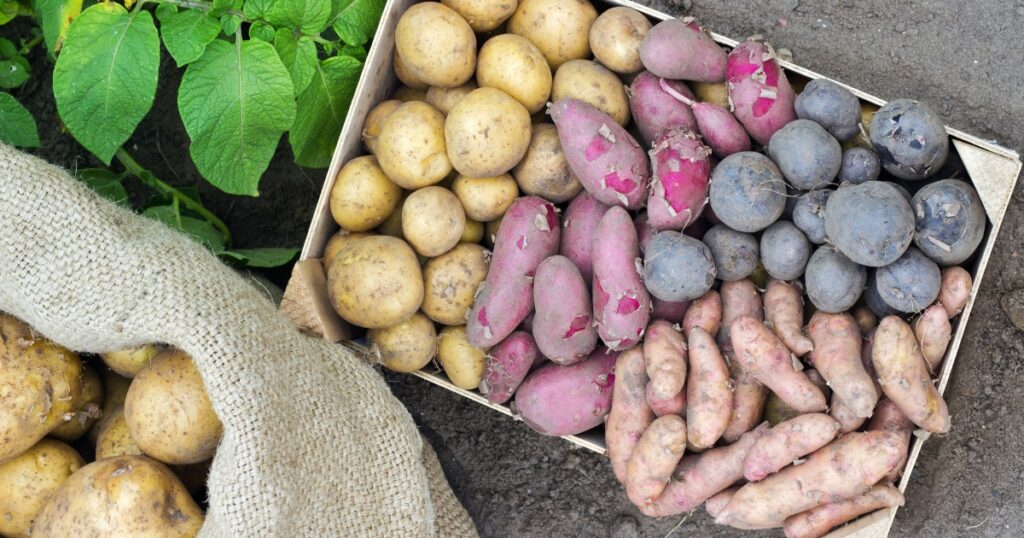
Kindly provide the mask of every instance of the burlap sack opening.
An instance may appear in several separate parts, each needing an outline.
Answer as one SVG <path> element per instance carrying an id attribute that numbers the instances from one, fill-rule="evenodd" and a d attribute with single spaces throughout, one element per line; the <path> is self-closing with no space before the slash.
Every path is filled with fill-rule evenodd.
<path id="1" fill-rule="evenodd" d="M 258 290 L 196 243 L 162 225 L 99 198 L 62 169 L 0 144 L 0 309 L 21 318 L 52 340 L 80 352 L 103 352 L 159 341 L 183 349 L 194 358 L 226 431 L 209 476 L 209 508 L 202 536 L 476 536 L 475 527 L 447 484 L 432 448 L 422 439 L 409 413 L 392 395 L 378 372 L 345 347 L 300 334 Z"/>

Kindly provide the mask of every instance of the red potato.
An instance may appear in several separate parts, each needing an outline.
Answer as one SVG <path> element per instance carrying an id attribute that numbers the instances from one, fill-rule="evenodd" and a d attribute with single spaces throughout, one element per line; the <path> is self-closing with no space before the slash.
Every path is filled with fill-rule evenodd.
<path id="1" fill-rule="evenodd" d="M 836 502 L 863 494 L 896 466 L 900 458 L 898 434 L 883 432 L 849 433 L 814 453 L 801 465 L 789 467 L 758 482 L 750 483 L 739 489 L 716 519 L 717 523 L 740 529 L 763 529 L 781 527 L 787 517 L 832 502 Z"/>
<path id="2" fill-rule="evenodd" d="M 938 302 L 944 306 L 950 319 L 962 312 L 968 302 L 973 286 L 973 281 L 969 272 L 958 266 L 945 267 L 941 272 L 941 282 Z"/>
<path id="3" fill-rule="evenodd" d="M 678 393 L 668 398 L 662 399 L 655 397 L 652 393 L 652 387 L 649 383 L 645 391 L 647 403 L 653 411 L 656 417 L 671 415 L 685 416 L 687 406 L 686 391 L 682 390 Z"/>
<path id="4" fill-rule="evenodd" d="M 647 32 L 640 44 L 640 58 L 645 68 L 660 77 L 705 82 L 720 82 L 726 79 L 727 54 L 692 16 L 681 19 L 670 19 L 658 23 Z"/>
<path id="5" fill-rule="evenodd" d="M 676 467 L 683 455 L 686 445 L 686 424 L 684 419 L 675 415 L 665 415 L 654 420 L 640 438 L 635 446 L 627 464 L 625 485 L 628 498 L 639 507 L 649 504 L 661 494 L 669 482 Z"/>
<path id="6" fill-rule="evenodd" d="M 663 79 L 647 71 L 644 71 L 637 75 L 627 89 L 631 112 L 642 140 L 649 146 L 661 135 L 672 127 L 681 127 L 692 130 L 696 129 L 697 124 L 691 109 L 669 92 L 681 95 L 693 100 L 693 95 L 687 86 L 681 81 Z"/>
<path id="7" fill-rule="evenodd" d="M 682 334 L 667 321 L 663 320 L 655 320 L 648 325 L 643 343 L 643 354 L 649 379 L 650 393 L 655 400 L 666 400 L 674 397 L 681 392 L 687 377 L 687 345 Z"/>
<path id="8" fill-rule="evenodd" d="M 733 486 L 716 494 L 705 501 L 705 508 L 708 514 L 713 518 L 717 517 L 720 512 L 725 508 L 735 493 L 739 488 L 739 486 Z"/>
<path id="9" fill-rule="evenodd" d="M 741 366 L 732 353 L 730 344 L 729 348 L 722 347 L 721 351 L 726 358 L 733 384 L 732 406 L 729 423 L 721 438 L 727 443 L 736 442 L 742 435 L 751 430 L 760 422 L 768 396 L 769 390 L 759 382 L 747 371 Z"/>
<path id="10" fill-rule="evenodd" d="M 665 301 L 652 297 L 652 310 L 651 317 L 657 319 L 663 319 L 671 322 L 675 324 L 681 324 L 690 306 L 691 301 L 680 301 L 676 302 L 670 301 Z"/>
<path id="11" fill-rule="evenodd" d="M 605 437 L 607 452 L 614 473 L 619 483 L 624 483 L 626 475 L 626 467 L 635 446 L 643 433 L 656 417 L 646 401 L 647 378 L 644 358 L 640 348 L 635 347 L 620 354 L 615 363 L 615 381 L 613 391 L 612 406 L 605 425 Z"/>
<path id="12" fill-rule="evenodd" d="M 878 316 L 866 306 L 862 306 L 854 309 L 852 313 L 861 331 L 861 335 L 866 335 L 878 325 Z"/>
<path id="13" fill-rule="evenodd" d="M 602 424 L 611 407 L 614 378 L 614 366 L 618 353 L 599 348 L 584 361 L 568 366 L 549 363 L 531 372 L 515 393 L 514 408 L 518 415 L 529 427 L 542 434 L 556 436 L 573 435 L 581 433 Z"/>
<path id="14" fill-rule="evenodd" d="M 684 334 L 690 334 L 694 327 L 699 327 L 711 335 L 717 335 L 721 324 L 722 314 L 722 304 L 720 295 L 717 291 L 712 290 L 695 300 L 694 300 L 683 319 L 683 328 Z"/>
<path id="15" fill-rule="evenodd" d="M 702 136 L 703 140 L 717 156 L 724 158 L 730 154 L 751 150 L 750 138 L 746 131 L 733 114 L 718 104 L 696 101 L 692 94 L 688 92 L 679 92 L 664 79 L 660 79 L 660 83 L 664 91 L 685 105 L 689 106 L 696 121 L 696 128 Z"/>
<path id="16" fill-rule="evenodd" d="M 796 95 L 789 83 L 783 70 L 775 60 L 775 52 L 769 44 L 751 38 L 735 47 L 729 54 L 726 74 L 730 100 L 733 108 L 732 112 L 755 141 L 762 145 L 767 145 L 773 134 L 788 123 L 796 119 L 794 104 Z"/>
<path id="17" fill-rule="evenodd" d="M 946 403 L 933 384 L 925 361 L 921 354 L 912 330 L 908 324 L 897 316 L 887 316 L 881 321 L 875 334 L 872 349 L 872 360 L 883 391 L 911 421 L 924 430 L 934 433 L 947 433 L 950 427 L 950 419 Z"/>
<path id="18" fill-rule="evenodd" d="M 687 401 L 686 417 L 687 421 L 687 445 L 694 450 L 702 450 L 712 447 L 724 433 L 730 422 L 732 406 L 732 383 L 728 368 L 712 336 L 700 327 L 694 327 L 689 334 L 689 375 L 686 381 Z"/>
<path id="19" fill-rule="evenodd" d="M 538 267 L 534 281 L 533 300 L 535 310 L 533 327 L 533 335 L 540 352 L 554 362 L 565 365 L 574 364 L 586 358 L 597 345 L 597 332 L 592 323 L 592 306 L 587 284 L 577 268 L 567 257 L 555 255 L 544 260 Z"/>
<path id="20" fill-rule="evenodd" d="M 863 494 L 840 502 L 825 504 L 805 512 L 787 518 L 784 524 L 784 530 L 787 538 L 817 538 L 823 536 L 832 529 L 852 520 L 857 517 L 884 508 L 903 505 L 905 500 L 903 495 L 897 488 L 890 484 L 877 484 Z"/>
<path id="21" fill-rule="evenodd" d="M 486 348 L 494 346 L 512 333 L 533 308 L 533 277 L 541 261 L 557 252 L 560 238 L 560 229 L 557 210 L 553 204 L 535 196 L 517 198 L 508 209 L 503 217 L 495 242 L 495 247 L 486 280 L 480 288 L 467 318 L 467 334 L 469 342 L 475 347 Z"/>
<path id="22" fill-rule="evenodd" d="M 763 299 L 766 319 L 775 333 L 796 356 L 803 356 L 814 348 L 812 341 L 802 333 L 803 321 L 803 311 L 802 292 L 795 286 L 783 281 L 771 279 L 768 283 Z"/>
<path id="23" fill-rule="evenodd" d="M 508 401 L 525 378 L 539 356 L 538 350 L 533 338 L 528 332 L 515 331 L 491 350 L 487 355 L 485 370 L 478 389 L 490 402 L 501 404 Z"/>
<path id="24" fill-rule="evenodd" d="M 866 417 L 857 416 L 854 411 L 839 398 L 833 395 L 829 411 L 829 415 L 840 424 L 840 433 L 847 433 L 858 430 L 867 420 Z"/>
<path id="25" fill-rule="evenodd" d="M 609 207 L 601 202 L 585 191 L 578 194 L 569 204 L 563 217 L 563 227 L 559 253 L 571 260 L 575 264 L 586 281 L 591 282 L 593 271 L 591 249 L 594 233 L 601 218 Z"/>
<path id="26" fill-rule="evenodd" d="M 708 187 L 710 175 L 710 149 L 701 143 L 699 135 L 685 127 L 672 127 L 655 140 L 650 154 L 653 165 L 652 180 L 647 201 L 647 214 L 650 227 L 657 231 L 668 230 L 678 230 L 686 227 L 698 218 L 708 199 Z"/>
<path id="27" fill-rule="evenodd" d="M 637 209 L 644 203 L 649 179 L 648 159 L 644 150 L 629 133 L 607 114 L 577 99 L 567 98 L 560 100 L 550 107 L 549 112 L 557 128 L 562 149 L 571 169 L 587 191 L 603 204 L 623 206 L 628 209 Z"/>
<path id="28" fill-rule="evenodd" d="M 594 235 L 592 244 L 593 280 L 593 310 L 599 336 L 608 348 L 614 350 L 628 349 L 640 341 L 649 320 L 651 305 L 650 298 L 638 271 L 639 261 L 636 231 L 629 215 L 623 208 L 616 206 L 609 209 L 602 218 Z"/>
<path id="29" fill-rule="evenodd" d="M 945 307 L 939 302 L 929 307 L 917 318 L 913 322 L 913 330 L 919 344 L 921 352 L 931 373 L 936 373 L 943 360 L 952 335 L 952 327 Z"/>
<path id="30" fill-rule="evenodd" d="M 723 349 L 732 349 L 731 334 L 731 326 L 736 319 L 742 316 L 750 316 L 762 322 L 764 314 L 761 297 L 757 287 L 748 279 L 743 280 L 722 282 L 719 290 L 721 302 L 721 326 L 717 335 L 718 345 Z"/>
<path id="31" fill-rule="evenodd" d="M 898 433 L 902 458 L 890 473 L 886 475 L 885 480 L 890 481 L 896 481 L 904 470 L 909 456 L 909 447 L 915 426 L 891 400 L 884 398 L 878 404 L 872 417 L 867 426 L 867 431 L 881 431 Z"/>
<path id="32" fill-rule="evenodd" d="M 770 430 L 766 423 L 753 430 L 745 433 L 734 443 L 727 446 L 710 449 L 702 453 L 684 457 L 673 474 L 672 479 L 659 498 L 652 503 L 640 507 L 641 512 L 651 517 L 667 517 L 691 511 L 713 496 L 732 486 L 743 478 L 743 461 L 747 453 L 756 441 Z"/>
<path id="33" fill-rule="evenodd" d="M 826 398 L 821 390 L 807 377 L 806 373 L 797 370 L 793 365 L 796 360 L 785 346 L 762 322 L 751 316 L 740 316 L 732 325 L 731 338 L 737 361 L 760 382 L 771 390 L 792 408 L 803 413 L 823 411 L 827 408 Z"/>
<path id="34" fill-rule="evenodd" d="M 874 382 L 865 370 L 861 358 L 862 337 L 858 325 L 850 314 L 830 314 L 819 310 L 811 318 L 808 328 L 808 332 L 814 344 L 814 349 L 809 355 L 815 367 L 828 383 L 835 395 L 857 417 L 870 417 L 879 397 Z"/>
<path id="35" fill-rule="evenodd" d="M 825 413 L 811 413 L 801 415 L 776 425 L 769 433 L 758 440 L 749 451 L 744 461 L 744 477 L 751 482 L 759 481 L 787 466 L 796 460 L 821 448 L 833 440 L 839 432 L 840 424 Z"/>

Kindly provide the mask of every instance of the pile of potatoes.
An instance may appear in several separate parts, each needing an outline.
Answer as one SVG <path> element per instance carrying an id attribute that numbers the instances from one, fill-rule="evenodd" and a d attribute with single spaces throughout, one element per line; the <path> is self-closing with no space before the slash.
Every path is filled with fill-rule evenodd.
<path id="1" fill-rule="evenodd" d="M 703 505 L 723 524 L 745 529 L 784 527 L 789 536 L 816 536 L 865 512 L 904 501 L 892 482 L 903 470 L 913 430 L 942 434 L 950 429 L 949 413 L 933 381 L 952 335 L 952 320 L 967 305 L 974 283 L 965 268 L 984 237 L 987 216 L 972 185 L 956 179 L 930 180 L 944 168 L 950 145 L 942 122 L 924 103 L 901 99 L 876 108 L 830 80 L 789 80 L 770 45 L 754 37 L 726 51 L 692 18 L 653 23 L 636 10 L 618 6 L 599 13 L 588 0 L 447 1 L 414 3 L 398 20 L 393 66 L 402 86 L 366 116 L 361 134 L 369 154 L 346 162 L 335 179 L 329 201 L 340 231 L 329 240 L 323 257 L 330 297 L 340 317 L 361 328 L 384 367 L 405 373 L 426 367 L 435 357 L 453 384 L 511 407 L 533 430 L 550 435 L 578 434 L 603 424 L 613 471 L 642 512 L 663 518 Z"/>
<path id="2" fill-rule="evenodd" d="M 198 501 L 203 501 L 209 465 L 222 435 L 222 425 L 214 412 L 192 359 L 178 350 L 154 346 L 103 354 L 99 360 L 86 359 L 37 335 L 27 324 L 0 312 L 0 537 L 130 536 L 181 537 L 197 535 L 205 517 Z"/>

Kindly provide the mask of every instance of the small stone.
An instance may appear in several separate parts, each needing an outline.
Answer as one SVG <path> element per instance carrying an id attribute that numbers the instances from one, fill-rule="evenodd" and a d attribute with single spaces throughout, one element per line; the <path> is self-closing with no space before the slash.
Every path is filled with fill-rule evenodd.
<path id="1" fill-rule="evenodd" d="M 1023 6 L 1016 8 L 1016 13 L 1021 16 L 1024 16 L 1024 6 Z"/>
<path id="2" fill-rule="evenodd" d="M 799 0 L 787 0 L 786 3 L 787 7 L 792 11 L 794 11 L 798 8 L 800 4 Z"/>
<path id="3" fill-rule="evenodd" d="M 1000 301 L 1002 307 L 1012 323 L 1020 330 L 1024 331 L 1024 288 L 1017 289 L 1003 295 Z"/>
<path id="4" fill-rule="evenodd" d="M 900 22 L 898 23 L 897 23 L 895 27 L 896 31 L 901 32 L 905 31 L 906 27 L 904 23 Z"/>
<path id="5" fill-rule="evenodd" d="M 641 536 L 640 531 L 640 526 L 637 520 L 631 516 L 627 515 L 618 515 L 609 528 L 609 538 L 638 538 Z"/>

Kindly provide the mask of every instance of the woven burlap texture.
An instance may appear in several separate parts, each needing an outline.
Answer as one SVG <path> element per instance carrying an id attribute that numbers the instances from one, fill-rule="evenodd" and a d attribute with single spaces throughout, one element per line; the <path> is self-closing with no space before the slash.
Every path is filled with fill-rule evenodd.
<path id="1" fill-rule="evenodd" d="M 213 462 L 209 480 L 209 507 L 202 537 L 285 536 L 476 536 L 472 522 L 453 494 L 428 443 L 423 441 L 409 413 L 390 392 L 379 372 L 344 347 L 300 334 L 258 290 L 195 242 L 161 225 L 98 197 L 62 169 L 0 144 L 0 309 L 21 318 L 54 341 L 81 352 L 105 352 L 153 342 L 169 343 L 191 354 L 201 372 L 214 407 L 224 424 L 224 436 Z"/>

